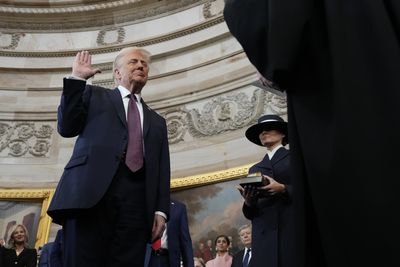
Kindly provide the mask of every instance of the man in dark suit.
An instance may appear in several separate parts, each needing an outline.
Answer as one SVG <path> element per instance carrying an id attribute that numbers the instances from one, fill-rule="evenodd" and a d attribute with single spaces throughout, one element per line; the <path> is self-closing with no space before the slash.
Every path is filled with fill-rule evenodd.
<path id="1" fill-rule="evenodd" d="M 236 253 L 233 257 L 232 263 L 232 267 L 251 267 L 251 262 L 252 236 L 252 228 L 251 224 L 247 224 L 242 226 L 238 229 L 238 234 L 241 241 L 245 248 Z"/>
<path id="2" fill-rule="evenodd" d="M 48 210 L 49 215 L 58 223 L 63 224 L 64 244 L 64 266 L 72 267 L 103 266 L 111 267 L 122 266 L 143 266 L 146 243 L 161 237 L 169 211 L 170 165 L 166 123 L 164 119 L 146 105 L 141 96 L 141 92 L 148 79 L 150 54 L 142 48 L 130 47 L 121 50 L 114 61 L 114 79 L 118 87 L 113 90 L 86 84 L 86 80 L 101 71 L 91 66 L 91 55 L 86 51 L 79 52 L 74 60 L 71 77 L 64 79 L 64 85 L 58 113 L 58 131 L 64 137 L 73 137 L 78 136 L 71 159 L 66 166 Z"/>
<path id="3" fill-rule="evenodd" d="M 194 267 L 192 242 L 190 236 L 187 215 L 185 204 L 172 199 L 170 209 L 170 217 L 165 231 L 161 239 L 161 247 L 158 251 L 150 250 L 147 252 L 152 254 L 151 255 L 149 266 L 152 267 Z M 182 260 L 182 266 L 181 263 L 181 258 Z"/>
<path id="4" fill-rule="evenodd" d="M 263 0 L 227 0 L 224 13 L 229 29 L 242 45 L 249 59 L 265 78 L 287 93 L 289 130 L 293 189 L 293 204 L 295 209 L 296 241 L 297 257 L 294 262 L 296 267 L 353 266 L 400 266 L 399 250 L 400 222 L 393 205 L 400 203 L 398 169 L 398 159 L 400 128 L 399 106 L 400 92 L 400 1 L 396 0 L 317 0 L 287 0 L 283 1 Z"/>
<path id="5" fill-rule="evenodd" d="M 38 264 L 38 267 L 62 267 L 62 245 L 62 229 L 58 230 L 55 240 L 53 241 L 55 242 L 49 242 L 45 244 L 41 250 L 40 256 Z"/>

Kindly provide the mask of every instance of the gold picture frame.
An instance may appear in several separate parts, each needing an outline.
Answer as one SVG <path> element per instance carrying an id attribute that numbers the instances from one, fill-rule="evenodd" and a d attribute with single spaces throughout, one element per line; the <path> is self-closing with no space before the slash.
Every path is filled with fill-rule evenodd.
<path id="1" fill-rule="evenodd" d="M 51 225 L 52 220 L 46 213 L 52 197 L 54 193 L 54 189 L 0 189 L 0 202 L 7 203 L 11 203 L 15 202 L 17 205 L 20 204 L 27 206 L 26 204 L 32 203 L 32 204 L 40 207 L 36 215 L 39 215 L 37 225 L 37 229 L 34 229 L 36 233 L 36 238 L 33 246 L 37 249 L 47 243 L 49 236 Z M 30 238 L 33 239 L 32 235 Z"/>
<path id="2" fill-rule="evenodd" d="M 254 163 L 238 167 L 227 169 L 226 170 L 213 172 L 197 175 L 180 178 L 176 178 L 171 180 L 171 191 L 175 191 L 211 184 L 233 180 L 244 177 L 248 174 L 248 170 Z"/>

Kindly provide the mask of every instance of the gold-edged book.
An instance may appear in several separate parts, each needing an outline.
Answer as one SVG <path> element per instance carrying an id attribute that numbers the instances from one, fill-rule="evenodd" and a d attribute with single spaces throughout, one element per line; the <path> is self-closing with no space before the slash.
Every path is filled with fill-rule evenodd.
<path id="1" fill-rule="evenodd" d="M 246 176 L 247 177 L 242 178 L 239 180 L 239 184 L 243 187 L 245 186 L 249 186 L 260 187 L 268 184 L 268 180 L 264 179 L 263 178 L 261 172 L 257 172 L 255 173 L 251 173 Z"/>

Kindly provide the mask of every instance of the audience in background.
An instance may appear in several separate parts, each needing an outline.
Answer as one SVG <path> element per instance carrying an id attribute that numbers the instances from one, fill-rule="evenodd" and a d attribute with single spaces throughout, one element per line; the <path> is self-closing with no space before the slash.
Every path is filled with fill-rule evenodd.
<path id="1" fill-rule="evenodd" d="M 230 242 L 229 238 L 225 235 L 220 235 L 216 238 L 215 242 L 216 250 L 216 257 L 210 261 L 206 262 L 206 267 L 230 267 L 232 264 L 232 256 L 229 255 L 229 249 Z"/>
<path id="2" fill-rule="evenodd" d="M 246 224 L 246 225 L 241 226 L 238 231 L 239 236 L 241 241 L 244 246 L 244 249 L 236 253 L 233 257 L 232 263 L 232 267 L 250 267 L 251 258 L 252 234 L 252 228 L 250 224 Z"/>
<path id="3" fill-rule="evenodd" d="M 11 235 L 8 241 L 8 248 L 2 248 L 0 267 L 36 267 L 37 263 L 37 254 L 36 249 L 28 247 L 29 236 L 28 232 L 25 226 L 20 223 L 12 228 Z"/>
<path id="4" fill-rule="evenodd" d="M 204 259 L 195 257 L 193 258 L 194 260 L 194 267 L 205 267 L 205 265 L 203 260 Z"/>

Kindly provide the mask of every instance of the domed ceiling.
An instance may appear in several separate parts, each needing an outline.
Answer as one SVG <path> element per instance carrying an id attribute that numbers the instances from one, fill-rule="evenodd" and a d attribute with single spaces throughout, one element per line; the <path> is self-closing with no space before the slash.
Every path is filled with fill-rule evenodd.
<path id="1" fill-rule="evenodd" d="M 206 2 L 201 0 L 110 0 L 106 1 L 102 0 L 51 0 L 45 1 L 35 0 L 31 1 L 23 0 L 4 0 L 0 2 L 0 28 L 12 30 L 31 31 L 71 30 L 76 29 L 111 25 L 134 21 L 147 20 L 166 13 L 177 12 L 188 7 Z"/>

